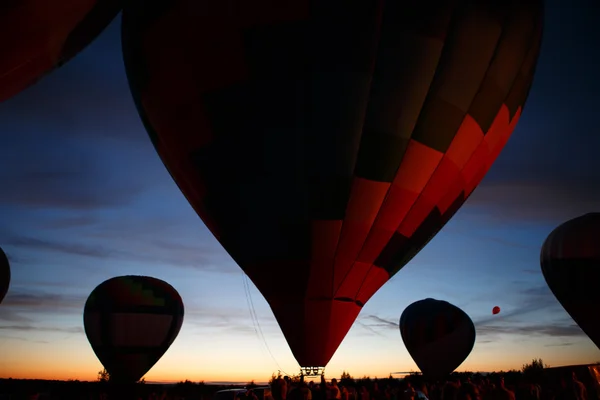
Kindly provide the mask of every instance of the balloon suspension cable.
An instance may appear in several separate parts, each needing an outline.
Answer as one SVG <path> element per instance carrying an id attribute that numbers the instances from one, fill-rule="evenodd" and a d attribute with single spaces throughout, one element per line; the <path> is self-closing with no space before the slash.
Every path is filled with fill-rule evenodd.
<path id="1" fill-rule="evenodd" d="M 301 367 L 300 369 L 300 373 L 301 377 L 315 377 L 319 376 L 324 375 L 325 369 L 325 367 Z"/>
<path id="2" fill-rule="evenodd" d="M 267 343 L 259 323 L 258 317 L 254 306 L 250 290 L 250 287 L 246 273 L 242 273 L 243 275 L 244 286 L 246 297 L 247 302 L 253 325 L 255 332 L 259 340 L 263 339 L 262 340 L 268 353 L 276 365 L 279 371 L 283 372 L 286 375 L 290 375 L 283 371 L 275 358 L 270 349 Z"/>

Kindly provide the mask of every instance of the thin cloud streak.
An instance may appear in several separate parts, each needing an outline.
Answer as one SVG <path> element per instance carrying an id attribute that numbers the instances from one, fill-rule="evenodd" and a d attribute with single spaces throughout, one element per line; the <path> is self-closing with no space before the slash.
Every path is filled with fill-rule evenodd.
<path id="1" fill-rule="evenodd" d="M 179 243 L 162 240 L 155 240 L 148 243 L 139 243 L 136 249 L 133 242 L 120 243 L 110 246 L 110 242 L 99 242 L 105 245 L 50 240 L 21 235 L 14 235 L 4 238 L 4 243 L 24 251 L 38 250 L 64 254 L 74 256 L 80 256 L 104 260 L 111 259 L 115 260 L 139 262 L 209 271 L 228 274 L 239 273 L 239 269 L 223 250 L 213 247 L 190 246 Z M 129 249 L 118 248 L 119 245 L 128 247 Z"/>
<path id="2" fill-rule="evenodd" d="M 0 330 L 17 331 L 23 331 L 46 332 L 51 332 L 74 333 L 83 333 L 83 327 L 60 327 L 50 326 L 28 325 L 6 325 L 4 326 L 0 325 Z"/>

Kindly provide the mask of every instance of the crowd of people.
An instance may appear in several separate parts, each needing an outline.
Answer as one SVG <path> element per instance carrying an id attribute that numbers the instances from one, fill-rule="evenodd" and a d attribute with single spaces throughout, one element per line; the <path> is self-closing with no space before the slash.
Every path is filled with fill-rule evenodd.
<path id="1" fill-rule="evenodd" d="M 250 385 L 246 390 L 237 391 L 231 400 L 600 400 L 596 387 L 589 382 L 587 387 L 573 373 L 559 378 L 538 380 L 523 378 L 506 378 L 499 374 L 491 376 L 453 377 L 448 380 L 435 382 L 423 380 L 421 376 L 409 376 L 403 379 L 359 380 L 335 379 L 312 382 L 285 377 L 273 379 L 267 391 L 262 391 L 258 397 Z M 189 382 L 167 387 L 148 384 L 136 385 L 125 393 L 120 389 L 116 392 L 109 390 L 109 386 L 91 382 L 61 382 L 44 392 L 30 386 L 30 382 L 24 381 L 20 383 L 3 380 L 0 384 L 0 400 L 215 400 L 215 387 L 211 390 L 210 385 L 196 384 Z"/>
<path id="2" fill-rule="evenodd" d="M 599 400 L 595 390 L 588 390 L 573 372 L 570 376 L 553 381 L 537 382 L 526 379 L 506 384 L 503 376 L 458 379 L 452 379 L 447 381 L 430 383 L 425 381 L 418 376 L 411 376 L 401 380 L 386 380 L 384 385 L 377 381 L 366 384 L 361 383 L 342 385 L 335 379 L 331 379 L 328 383 L 323 377 L 320 383 L 310 382 L 293 382 L 289 379 L 282 378 L 274 381 L 271 385 L 271 394 L 274 400 Z"/>

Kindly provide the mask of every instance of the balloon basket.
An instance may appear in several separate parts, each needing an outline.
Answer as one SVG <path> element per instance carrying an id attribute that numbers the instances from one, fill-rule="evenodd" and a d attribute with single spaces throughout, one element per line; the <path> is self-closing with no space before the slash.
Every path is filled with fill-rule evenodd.
<path id="1" fill-rule="evenodd" d="M 300 376 L 305 377 L 313 377 L 320 376 L 324 374 L 325 367 L 301 367 L 300 370 Z"/>

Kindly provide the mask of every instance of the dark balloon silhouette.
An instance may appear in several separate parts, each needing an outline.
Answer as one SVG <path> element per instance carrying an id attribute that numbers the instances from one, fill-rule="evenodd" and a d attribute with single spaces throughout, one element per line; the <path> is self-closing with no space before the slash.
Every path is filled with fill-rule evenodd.
<path id="1" fill-rule="evenodd" d="M 501 310 L 499 306 L 495 306 L 494 308 L 493 306 L 492 313 L 494 315 L 499 314 Z"/>
<path id="2" fill-rule="evenodd" d="M 400 333 L 407 350 L 423 374 L 429 377 L 438 378 L 443 377 L 451 373 L 468 357 L 474 346 L 476 335 L 475 327 L 471 319 L 463 310 L 447 302 L 428 298 L 413 303 L 404 310 L 400 319 Z"/>
<path id="3" fill-rule="evenodd" d="M 3 300 L 8 291 L 10 284 L 11 277 L 10 264 L 8 258 L 1 247 L 0 250 L 0 304 Z"/>
<path id="4" fill-rule="evenodd" d="M 600 325 L 597 318 L 600 313 L 600 213 L 590 213 L 565 222 L 550 233 L 543 245 L 541 251 L 541 268 L 545 279 L 549 287 L 562 306 L 599 349 L 600 347 Z"/>
<path id="5" fill-rule="evenodd" d="M 518 121 L 532 82 L 542 35 L 542 0 L 464 2 L 459 6 L 427 0 L 393 1 L 267 1 L 225 2 L 201 0 L 131 0 L 124 7 L 122 29 L 123 52 L 130 86 L 138 111 L 160 157 L 197 214 L 267 299 L 297 361 L 304 367 L 326 366 L 364 305 L 378 289 L 414 257 L 451 218 L 477 186 L 499 154 Z"/>
<path id="6" fill-rule="evenodd" d="M 173 287 L 164 281 L 155 278 L 142 276 L 122 276 L 107 280 L 94 289 L 86 302 L 84 312 L 84 325 L 86 334 L 95 353 L 110 375 L 112 380 L 125 383 L 138 381 L 164 354 L 176 338 L 182 325 L 184 314 L 184 308 L 181 297 Z"/>
<path id="7" fill-rule="evenodd" d="M 2 0 L 0 6 L 0 102 L 4 101 L 28 87 L 49 72 L 67 62 L 96 38 L 121 10 L 122 0 Z"/>

